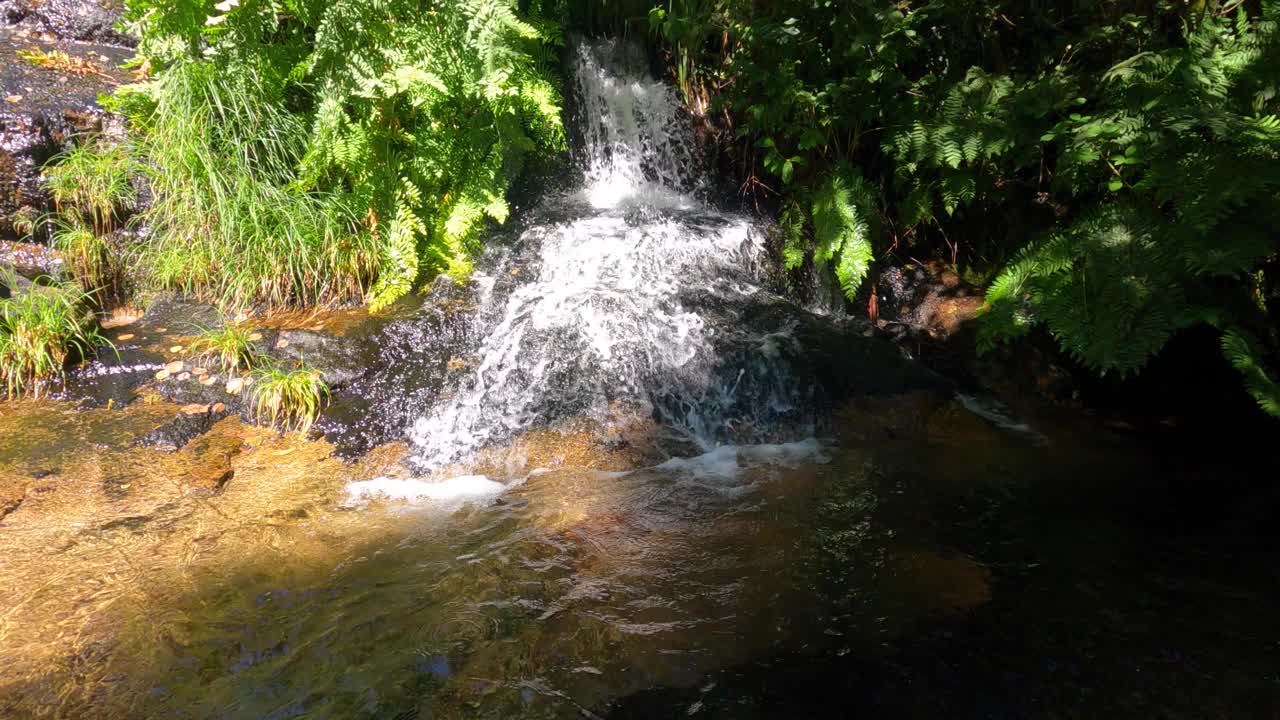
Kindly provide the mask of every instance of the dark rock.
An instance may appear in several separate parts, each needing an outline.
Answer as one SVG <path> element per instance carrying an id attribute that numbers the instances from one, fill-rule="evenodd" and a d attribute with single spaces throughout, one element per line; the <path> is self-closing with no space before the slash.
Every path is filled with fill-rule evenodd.
<path id="1" fill-rule="evenodd" d="M 131 46 L 137 43 L 132 37 L 114 28 L 124 11 L 124 0 L 0 0 L 0 23 L 16 26 L 65 40 L 89 41 L 124 46 Z"/>
<path id="2" fill-rule="evenodd" d="M 324 380 L 332 389 L 345 386 L 365 372 L 365 355 L 356 337 L 339 336 L 303 329 L 281 330 L 270 345 L 270 355 L 286 361 L 304 361 L 313 368 L 322 372 Z"/>
<path id="3" fill-rule="evenodd" d="M 141 437 L 136 441 L 137 445 L 173 452 L 182 448 L 194 439 L 208 432 L 218 420 L 226 414 L 208 412 L 200 414 L 179 414 L 173 420 Z"/>

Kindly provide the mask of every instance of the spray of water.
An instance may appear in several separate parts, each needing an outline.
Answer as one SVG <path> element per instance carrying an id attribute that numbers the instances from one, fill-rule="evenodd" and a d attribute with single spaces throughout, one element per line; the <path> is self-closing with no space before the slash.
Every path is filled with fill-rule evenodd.
<path id="1" fill-rule="evenodd" d="M 757 274 L 764 232 L 748 217 L 714 210 L 700 199 L 700 174 L 689 120 L 672 89 L 648 76 L 634 50 L 616 42 L 580 43 L 575 50 L 574 85 L 580 142 L 575 149 L 584 178 L 580 190 L 554 200 L 556 221 L 534 224 L 518 242 L 534 257 L 517 267 L 501 263 L 480 277 L 482 315 L 493 318 L 479 345 L 474 369 L 450 394 L 417 417 L 410 430 L 416 465 L 427 472 L 457 462 L 482 447 L 507 440 L 528 429 L 570 418 L 604 419 L 620 405 L 656 419 L 706 451 L 715 447 L 732 427 L 755 421 L 762 412 L 787 412 L 803 403 L 781 351 L 789 342 L 785 332 L 747 334 L 736 320 L 740 309 L 762 292 Z M 522 279 L 506 292 L 492 292 L 496 279 L 514 273 Z"/>

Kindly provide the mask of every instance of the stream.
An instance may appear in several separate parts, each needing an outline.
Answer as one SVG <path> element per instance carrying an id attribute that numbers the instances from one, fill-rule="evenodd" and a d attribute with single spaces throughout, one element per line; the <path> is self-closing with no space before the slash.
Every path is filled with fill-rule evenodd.
<path id="1" fill-rule="evenodd" d="M 766 226 L 720 205 L 674 91 L 647 75 L 643 58 L 621 42 L 574 43 L 574 151 L 582 182 L 544 198 L 508 243 L 485 259 L 461 301 L 467 320 L 445 327 L 427 303 L 359 335 L 376 359 L 338 390 L 320 437 L 281 436 L 228 415 L 188 444 L 161 450 L 142 442 L 178 410 L 165 396 L 84 410 L 69 398 L 0 404 L 0 490 L 20 488 L 0 518 L 0 718 L 325 718 L 1274 717 L 1280 702 L 1280 622 L 1271 603 L 1280 587 L 1273 548 L 1262 542 L 1274 506 L 1241 489 L 1263 483 L 1244 458 L 1214 458 L 1183 444 L 1136 439 L 1057 410 L 1017 416 L 987 399 L 965 395 L 818 304 L 792 302 L 769 277 Z"/>

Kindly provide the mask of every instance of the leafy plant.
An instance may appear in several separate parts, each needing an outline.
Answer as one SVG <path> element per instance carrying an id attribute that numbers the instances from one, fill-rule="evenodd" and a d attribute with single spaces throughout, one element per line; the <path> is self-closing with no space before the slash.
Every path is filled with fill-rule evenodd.
<path id="1" fill-rule="evenodd" d="M 64 378 L 67 362 L 74 357 L 87 355 L 93 348 L 106 342 L 99 333 L 85 307 L 88 296 L 73 285 L 53 283 L 39 284 L 0 301 L 0 379 L 4 382 L 6 397 L 11 399 L 28 392 L 39 397 L 44 382 Z M 13 287 L 17 286 L 16 278 L 10 273 L 0 273 L 0 281 Z"/>
<path id="2" fill-rule="evenodd" d="M 1004 266 L 991 285 L 979 339 L 985 349 L 1043 324 L 1073 358 L 1102 372 L 1135 373 L 1179 329 L 1204 322 L 1225 329 L 1224 347 L 1264 409 L 1274 412 L 1263 396 L 1280 351 L 1274 320 L 1275 231 L 1280 218 L 1280 1 L 1016 2 L 1011 0 L 827 1 L 671 0 L 655 6 L 648 16 L 686 97 L 727 135 L 746 176 L 744 191 L 780 198 L 784 261 L 791 268 L 810 262 L 834 270 L 848 299 L 854 299 L 870 264 L 903 252 L 944 252 L 952 262 Z M 1254 342 L 1240 343 L 1233 328 L 1249 333 Z"/>
<path id="3" fill-rule="evenodd" d="M 152 228 L 151 240 L 141 251 L 152 284 L 214 301 L 231 310 L 253 305 L 277 306 L 358 300 L 376 272 L 377 251 L 370 234 L 362 232 L 349 205 L 340 192 L 304 191 L 293 183 L 293 169 L 304 149 L 305 129 L 300 120 L 284 108 L 283 99 L 262 90 L 244 70 L 224 73 L 210 63 L 181 61 L 148 85 L 145 98 L 124 98 L 143 128 L 138 141 L 139 152 L 147 159 L 148 177 L 156 198 L 144 217 Z"/>
<path id="4" fill-rule="evenodd" d="M 320 372 L 309 367 L 302 361 L 297 366 L 287 369 L 275 364 L 268 364 L 257 369 L 253 373 L 251 408 L 258 422 L 287 431 L 294 431 L 305 434 L 318 418 L 329 396 L 329 389 Z"/>
<path id="5" fill-rule="evenodd" d="M 214 361 L 224 372 L 232 372 L 253 366 L 257 359 L 253 344 L 254 331 L 249 327 L 236 323 L 228 322 L 219 327 L 201 328 L 196 336 L 187 345 L 188 351 L 195 357 L 203 361 Z"/>

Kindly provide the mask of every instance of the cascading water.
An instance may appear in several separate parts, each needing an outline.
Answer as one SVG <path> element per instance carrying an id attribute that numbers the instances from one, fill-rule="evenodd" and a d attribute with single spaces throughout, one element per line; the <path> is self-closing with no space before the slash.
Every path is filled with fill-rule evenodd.
<path id="1" fill-rule="evenodd" d="M 575 53 L 575 83 L 583 185 L 577 192 L 544 201 L 555 205 L 558 221 L 533 225 L 519 243 L 536 249 L 534 262 L 516 268 L 505 262 L 476 279 L 481 288 L 493 287 L 497 278 L 517 272 L 528 279 L 508 292 L 481 292 L 481 316 L 493 319 L 478 348 L 475 368 L 446 399 L 417 418 L 410 431 L 417 467 L 429 472 L 460 460 L 484 446 L 507 440 L 526 430 L 576 417 L 607 421 L 623 408 L 634 416 L 650 416 L 705 451 L 769 415 L 787 415 L 803 406 L 803 389 L 793 381 L 779 351 L 788 341 L 785 332 L 741 333 L 733 321 L 762 289 L 757 275 L 765 234 L 750 218 L 714 210 L 701 199 L 691 123 L 672 89 L 642 73 L 635 51 L 617 42 L 579 43 Z M 727 345 L 735 345 L 734 361 L 726 356 Z"/>

